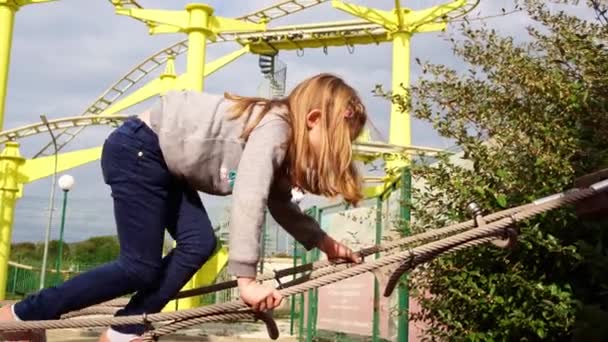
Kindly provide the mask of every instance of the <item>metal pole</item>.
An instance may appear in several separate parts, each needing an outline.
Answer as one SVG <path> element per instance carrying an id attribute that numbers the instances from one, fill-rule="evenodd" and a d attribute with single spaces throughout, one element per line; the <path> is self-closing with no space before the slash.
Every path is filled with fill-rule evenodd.
<path id="1" fill-rule="evenodd" d="M 373 314 L 372 339 L 373 342 L 380 342 L 380 294 L 378 278 L 374 277 L 374 281 Z M 379 196 L 376 201 L 376 226 L 375 228 L 376 232 L 375 241 L 376 245 L 380 245 L 382 238 L 382 196 Z M 380 253 L 375 253 L 375 257 L 377 260 L 380 256 Z"/>
<path id="2" fill-rule="evenodd" d="M 0 131 L 3 127 L 5 104 L 7 89 L 10 60 L 12 36 L 15 14 L 17 10 L 17 6 L 13 5 L 12 2 L 0 1 Z"/>
<path id="3" fill-rule="evenodd" d="M 295 303 L 296 299 L 296 295 L 290 297 L 290 304 L 291 308 L 290 317 L 290 335 L 292 336 L 294 335 L 295 311 L 296 307 Z M 295 268 L 297 265 L 297 247 L 296 242 L 294 239 L 293 246 L 293 267 Z M 297 279 L 296 278 L 296 274 L 293 274 L 293 280 Z"/>
<path id="4" fill-rule="evenodd" d="M 51 128 L 45 115 L 40 116 L 42 122 L 46 125 L 47 129 L 52 138 L 54 149 L 55 162 L 51 188 L 51 192 L 49 202 L 49 213 L 47 226 L 46 231 L 42 265 L 41 268 L 40 284 L 39 289 L 43 289 L 45 285 L 46 267 L 47 265 L 50 234 L 52 223 L 53 213 L 53 209 L 55 197 L 55 191 L 56 185 L 58 157 L 57 152 L 57 145 L 55 136 Z"/>
<path id="5" fill-rule="evenodd" d="M 190 89 L 202 91 L 204 88 L 204 73 L 205 65 L 206 45 L 210 30 L 195 29 L 188 32 L 188 45 L 186 73 L 187 75 Z M 207 5 L 201 4 L 191 4 L 186 6 L 191 22 L 202 23 L 202 27 L 209 27 L 208 23 L 213 13 L 213 8 Z"/>
<path id="6" fill-rule="evenodd" d="M 0 154 L 0 185 L 0 301 L 5 299 L 8 276 L 8 265 L 11 248 L 11 244 L 12 228 L 14 220 L 15 207 L 18 197 L 19 188 L 21 187 L 19 168 L 26 161 L 21 156 L 19 152 L 19 144 L 14 141 L 7 141 L 4 149 Z"/>
<path id="7" fill-rule="evenodd" d="M 401 342 L 407 342 L 409 339 L 409 296 L 408 273 L 406 273 L 402 276 L 401 283 L 398 288 L 398 303 L 399 307 L 398 332 L 398 340 Z M 411 198 L 411 172 L 409 168 L 403 168 L 401 176 L 401 193 L 400 214 L 402 221 L 404 224 L 404 235 L 408 237 L 411 233 L 409 224 L 410 225 L 411 214 L 409 205 Z"/>
<path id="8" fill-rule="evenodd" d="M 57 261 L 56 266 L 57 273 L 59 276 L 61 269 L 62 263 L 62 259 L 63 241 L 65 221 L 67 202 L 68 194 L 69 190 L 63 190 L 64 195 L 63 198 L 62 213 L 60 230 L 59 241 Z"/>

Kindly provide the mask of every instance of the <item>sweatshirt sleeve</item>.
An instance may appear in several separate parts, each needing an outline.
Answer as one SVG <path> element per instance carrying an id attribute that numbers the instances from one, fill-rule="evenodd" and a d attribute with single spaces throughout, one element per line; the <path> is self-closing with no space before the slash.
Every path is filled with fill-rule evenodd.
<path id="1" fill-rule="evenodd" d="M 317 221 L 308 215 L 301 211 L 300 207 L 296 204 L 292 202 L 291 186 L 285 177 L 280 177 L 274 184 L 271 190 L 268 202 L 268 208 L 270 213 L 280 226 L 282 226 L 293 238 L 299 242 L 308 250 L 310 250 L 318 245 L 318 244 L 326 235 L 319 225 Z"/>
<path id="2" fill-rule="evenodd" d="M 229 251 L 228 272 L 234 276 L 256 277 L 256 266 L 259 260 L 260 237 L 269 194 L 275 172 L 283 162 L 286 152 L 286 145 L 289 135 L 289 124 L 281 119 L 273 119 L 259 124 L 250 134 L 245 146 L 237 169 L 237 173 L 232 194 L 232 205 L 229 226 Z"/>

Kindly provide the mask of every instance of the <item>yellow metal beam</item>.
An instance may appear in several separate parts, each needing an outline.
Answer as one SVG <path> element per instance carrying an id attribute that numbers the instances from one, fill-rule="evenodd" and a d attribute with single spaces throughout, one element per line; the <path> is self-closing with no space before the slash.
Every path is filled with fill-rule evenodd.
<path id="1" fill-rule="evenodd" d="M 204 76 L 206 77 L 210 75 L 228 64 L 247 53 L 251 51 L 249 45 L 247 45 L 239 49 L 217 59 L 211 62 L 207 63 L 205 67 Z"/>
<path id="2" fill-rule="evenodd" d="M 55 0 L 0 0 L 0 132 L 3 128 L 5 105 L 8 82 L 8 76 L 10 61 L 10 57 L 12 42 L 12 35 L 13 31 L 15 14 L 22 6 L 53 1 Z"/>
<path id="3" fill-rule="evenodd" d="M 169 29 L 163 33 L 172 33 L 183 32 L 183 31 L 188 20 L 188 13 L 180 10 L 159 10 L 151 9 L 129 8 L 116 8 L 115 13 L 119 15 L 125 15 L 139 20 L 148 21 L 173 27 L 173 31 L 169 32 Z"/>
<path id="4" fill-rule="evenodd" d="M 436 23 L 429 23 L 423 24 L 414 28 L 412 28 L 412 32 L 415 33 L 420 33 L 435 32 L 442 31 L 446 30 L 447 26 L 447 22 L 438 22 Z"/>
<path id="5" fill-rule="evenodd" d="M 190 280 L 182 289 L 182 291 L 191 290 L 200 287 L 210 285 L 214 283 L 218 275 L 226 265 L 228 261 L 228 249 L 221 245 L 214 254 Z M 174 300 L 168 303 L 162 311 L 167 312 L 194 308 L 200 306 L 200 297 L 193 297 Z"/>
<path id="6" fill-rule="evenodd" d="M 31 183 L 32 182 L 49 176 L 54 174 L 55 156 L 46 156 L 48 157 L 38 158 L 30 160 L 26 160 L 24 164 L 20 169 L 20 180 L 21 184 Z M 97 147 L 59 154 L 57 156 L 57 172 L 62 172 L 76 167 L 81 166 L 99 159 L 101 155 L 102 147 Z"/>
<path id="7" fill-rule="evenodd" d="M 402 30 L 404 28 L 404 24 L 403 13 L 401 6 L 401 1 L 399 0 L 394 0 L 395 4 L 395 12 L 397 16 L 398 24 L 398 30 Z"/>
<path id="8" fill-rule="evenodd" d="M 251 53 L 262 54 L 274 53 L 278 50 L 298 50 L 310 48 L 320 48 L 334 46 L 344 46 L 347 44 L 358 45 L 377 44 L 390 41 L 388 34 L 384 33 L 379 35 L 372 34 L 353 37 L 335 36 L 318 37 L 306 39 L 300 39 L 296 40 L 284 39 L 277 41 L 266 42 L 261 40 L 255 41 L 247 41 L 245 43 L 250 45 Z"/>
<path id="9" fill-rule="evenodd" d="M 449 3 L 442 4 L 425 9 L 411 12 L 407 14 L 406 22 L 415 23 L 424 23 L 433 22 L 446 16 L 450 13 L 459 9 L 466 5 L 468 0 L 456 0 Z"/>
<path id="10" fill-rule="evenodd" d="M 399 20 L 397 15 L 393 12 L 386 11 L 363 6 L 351 4 L 338 0 L 332 0 L 332 6 L 337 9 L 366 20 L 380 25 L 388 29 L 395 30 L 399 28 Z"/>
<path id="11" fill-rule="evenodd" d="M 241 32 L 264 31 L 266 28 L 266 24 L 262 23 L 256 23 L 246 22 L 241 20 L 229 18 L 225 18 L 216 16 L 211 16 L 210 21 L 210 29 L 214 34 L 224 32 Z"/>
<path id="12" fill-rule="evenodd" d="M 171 89 L 186 89 L 195 82 L 189 79 L 187 75 L 176 76 L 175 73 L 174 61 L 167 61 L 167 66 L 164 73 L 157 79 L 151 81 L 134 92 L 123 98 L 104 110 L 100 115 L 109 115 L 118 113 L 132 106 L 155 96 L 162 94 Z M 204 69 L 204 77 L 208 76 L 235 60 L 249 51 L 249 46 L 244 47 L 215 60 L 207 64 Z"/>
<path id="13" fill-rule="evenodd" d="M 398 0 L 395 2 L 396 8 L 391 12 L 346 3 L 339 0 L 332 0 L 332 6 L 338 9 L 371 22 L 381 25 L 390 31 L 391 38 L 393 42 L 392 95 L 405 97 L 410 84 L 410 75 L 411 51 L 410 42 L 412 34 L 444 30 L 447 25 L 443 19 L 448 14 L 466 5 L 467 0 L 456 0 L 449 3 L 431 7 L 426 9 L 415 11 L 408 8 L 401 8 Z M 411 122 L 410 115 L 396 103 L 392 103 L 389 133 L 389 143 L 401 146 L 411 146 Z M 409 164 L 409 155 L 404 158 L 395 158 L 387 162 L 387 168 L 389 172 L 403 168 Z"/>
<path id="14" fill-rule="evenodd" d="M 134 92 L 130 94 L 106 109 L 100 114 L 105 115 L 109 115 L 118 113 L 134 105 L 165 92 L 170 89 L 176 89 L 185 88 L 187 84 L 187 79 L 183 75 L 175 79 L 169 79 L 168 81 L 166 74 L 164 77 L 158 78 L 151 81 Z"/>
<path id="15" fill-rule="evenodd" d="M 385 185 L 376 185 L 378 186 L 373 186 L 364 188 L 362 192 L 364 197 L 369 199 L 370 198 L 375 198 L 379 196 L 383 193 L 385 189 Z"/>
<path id="16" fill-rule="evenodd" d="M 180 32 L 188 34 L 188 47 L 186 79 L 186 88 L 200 91 L 204 90 L 205 64 L 206 44 L 208 39 L 214 39 L 216 34 L 227 32 L 258 31 L 265 30 L 266 24 L 250 23 L 239 20 L 214 16 L 212 7 L 204 4 L 188 4 L 185 10 L 176 11 L 117 7 L 115 13 L 129 16 L 147 23 L 150 27 L 150 34 L 165 33 L 175 33 Z"/>

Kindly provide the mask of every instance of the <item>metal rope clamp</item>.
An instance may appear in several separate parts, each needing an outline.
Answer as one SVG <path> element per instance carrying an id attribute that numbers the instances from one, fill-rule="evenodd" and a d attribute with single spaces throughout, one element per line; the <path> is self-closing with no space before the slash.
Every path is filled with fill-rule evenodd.
<path id="1" fill-rule="evenodd" d="M 151 321 L 148 318 L 148 314 L 143 312 L 142 317 L 142 324 L 145 326 L 150 338 L 154 341 L 158 341 L 159 337 L 155 332 L 155 328 Z"/>
<path id="2" fill-rule="evenodd" d="M 278 272 L 275 268 L 274 270 L 273 268 L 274 278 L 278 285 L 276 288 L 276 289 L 280 289 L 279 290 L 284 288 L 284 284 L 281 282 L 279 273 Z"/>
<path id="3" fill-rule="evenodd" d="M 514 226 L 518 221 L 511 215 L 510 217 L 512 221 L 511 225 L 503 229 L 503 233 L 502 238 L 496 239 L 491 241 L 492 244 L 502 249 L 511 248 L 515 245 L 517 241 L 518 231 Z M 473 216 L 476 227 L 480 227 L 486 225 L 486 222 L 482 214 L 482 211 L 478 204 L 474 202 L 472 202 L 467 205 L 467 211 Z"/>

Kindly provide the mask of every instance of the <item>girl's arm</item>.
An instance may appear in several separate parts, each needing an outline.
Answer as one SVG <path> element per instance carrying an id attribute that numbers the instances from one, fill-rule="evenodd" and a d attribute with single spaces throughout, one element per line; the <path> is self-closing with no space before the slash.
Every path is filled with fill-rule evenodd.
<path id="1" fill-rule="evenodd" d="M 291 187 L 288 180 L 284 177 L 276 180 L 269 195 L 268 204 L 269 211 L 273 217 L 285 230 L 308 250 L 317 247 L 327 255 L 329 260 L 342 259 L 357 263 L 361 262 L 361 258 L 346 246 L 336 241 L 322 230 L 317 222 L 311 217 L 302 212 L 298 205 L 292 202 Z"/>
<path id="2" fill-rule="evenodd" d="M 290 125 L 281 119 L 275 119 L 267 115 L 250 134 L 239 161 L 232 194 L 232 206 L 229 227 L 230 233 L 228 270 L 230 274 L 236 276 L 241 299 L 255 310 L 263 311 L 280 305 L 282 298 L 279 292 L 271 286 L 259 284 L 255 281 L 256 269 L 260 255 L 260 239 L 264 215 L 270 190 L 275 172 L 282 164 L 285 154 L 284 146 L 289 137 Z"/>
<path id="3" fill-rule="evenodd" d="M 270 192 L 268 200 L 268 210 L 277 223 L 308 250 L 319 246 L 320 243 L 327 235 L 313 218 L 301 211 L 300 207 L 296 203 L 292 202 L 291 186 L 289 180 L 284 176 L 275 180 Z"/>

